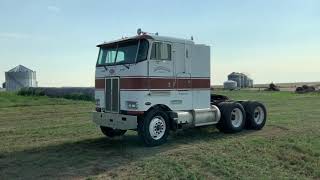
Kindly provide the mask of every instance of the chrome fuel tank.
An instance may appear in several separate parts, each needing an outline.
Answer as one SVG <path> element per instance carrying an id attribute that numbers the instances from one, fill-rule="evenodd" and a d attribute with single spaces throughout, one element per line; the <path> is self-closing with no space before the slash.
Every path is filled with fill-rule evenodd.
<path id="1" fill-rule="evenodd" d="M 221 113 L 218 107 L 214 105 L 211 105 L 211 108 L 199 109 L 195 109 L 191 111 L 175 111 L 175 116 L 174 121 L 175 119 L 176 124 L 186 125 L 195 127 L 209 125 L 217 124 L 219 121 L 221 117 Z"/>

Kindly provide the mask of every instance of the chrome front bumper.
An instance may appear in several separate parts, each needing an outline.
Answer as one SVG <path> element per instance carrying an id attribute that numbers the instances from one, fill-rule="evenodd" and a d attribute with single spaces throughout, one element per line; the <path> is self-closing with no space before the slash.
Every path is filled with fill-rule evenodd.
<path id="1" fill-rule="evenodd" d="M 93 116 L 93 122 L 97 124 L 98 126 L 102 126 L 109 127 L 115 129 L 127 130 L 132 129 L 137 129 L 137 116 L 125 115 L 113 113 L 97 112 L 92 112 Z"/>

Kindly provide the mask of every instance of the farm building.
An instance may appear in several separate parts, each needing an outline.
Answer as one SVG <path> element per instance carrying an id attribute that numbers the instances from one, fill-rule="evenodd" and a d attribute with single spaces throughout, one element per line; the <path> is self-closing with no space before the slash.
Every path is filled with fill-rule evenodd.
<path id="1" fill-rule="evenodd" d="M 229 81 L 225 81 L 223 87 L 224 85 L 224 89 L 230 90 L 234 90 L 237 89 L 237 82 L 236 81 L 228 80 Z"/>
<path id="2" fill-rule="evenodd" d="M 237 87 L 240 88 L 244 88 L 253 87 L 253 80 L 243 73 L 236 72 L 232 72 L 232 73 L 228 75 L 228 80 L 235 81 L 237 83 Z"/>
<path id="3" fill-rule="evenodd" d="M 24 66 L 20 65 L 18 65 L 18 66 L 12 69 L 7 72 L 5 72 L 5 78 L 6 82 L 5 83 L 6 91 L 16 91 L 24 87 L 37 87 L 36 74 L 36 72 Z"/>

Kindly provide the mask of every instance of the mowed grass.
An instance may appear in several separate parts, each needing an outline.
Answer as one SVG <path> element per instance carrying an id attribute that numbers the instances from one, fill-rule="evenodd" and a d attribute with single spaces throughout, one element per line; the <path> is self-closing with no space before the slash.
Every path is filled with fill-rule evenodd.
<path id="1" fill-rule="evenodd" d="M 62 179 L 66 178 L 103 179 L 320 179 L 320 94 L 297 94 L 285 92 L 221 91 L 216 93 L 223 94 L 238 100 L 258 100 L 266 104 L 268 111 L 268 120 L 265 128 L 260 131 L 251 131 L 247 130 L 237 134 L 224 134 L 219 132 L 213 127 L 185 130 L 171 133 L 168 142 L 162 146 L 150 148 L 144 147 L 134 131 L 128 131 L 123 138 L 109 139 L 103 136 L 98 129 L 91 121 L 90 111 L 94 109 L 94 104 L 90 102 L 40 97 L 22 97 L 12 94 L 0 93 L 0 179 Z"/>

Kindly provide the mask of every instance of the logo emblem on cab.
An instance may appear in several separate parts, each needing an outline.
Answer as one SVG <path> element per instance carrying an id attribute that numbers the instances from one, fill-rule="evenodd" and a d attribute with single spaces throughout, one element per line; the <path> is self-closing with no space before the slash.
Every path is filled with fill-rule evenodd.
<path id="1" fill-rule="evenodd" d="M 115 72 L 115 70 L 114 69 L 110 69 L 109 72 L 110 74 L 114 74 Z"/>

